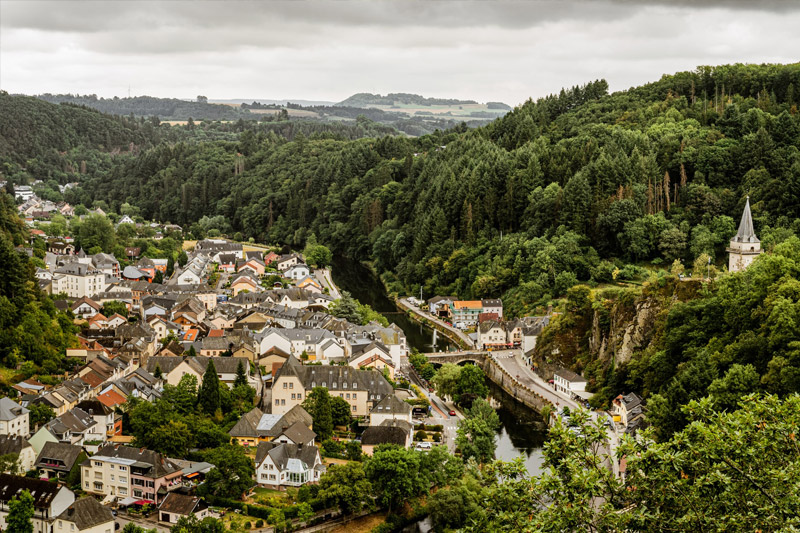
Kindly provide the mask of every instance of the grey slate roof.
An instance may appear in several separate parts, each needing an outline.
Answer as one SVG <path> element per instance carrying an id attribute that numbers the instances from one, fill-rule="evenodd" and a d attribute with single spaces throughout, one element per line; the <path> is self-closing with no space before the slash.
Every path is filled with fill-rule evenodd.
<path id="1" fill-rule="evenodd" d="M 111 444 L 99 449 L 93 458 L 102 457 L 110 457 L 134 460 L 138 462 L 150 465 L 147 475 L 154 478 L 159 478 L 173 473 L 182 469 L 170 460 L 161 454 L 151 450 Z"/>
<path id="2" fill-rule="evenodd" d="M 257 449 L 255 463 L 257 466 L 263 463 L 268 454 L 276 466 L 280 470 L 284 470 L 290 459 L 298 459 L 304 463 L 308 469 L 312 468 L 319 453 L 319 449 L 314 446 L 299 446 L 289 443 L 261 442 Z"/>
<path id="3" fill-rule="evenodd" d="M 318 366 L 312 365 L 304 366 L 294 356 L 290 356 L 275 374 L 275 383 L 282 376 L 293 375 L 299 378 L 305 390 L 310 390 L 317 386 L 324 386 L 331 390 L 365 390 L 378 401 L 385 396 L 393 393 L 393 388 L 379 372 L 368 370 L 361 370 L 346 366 Z"/>
<path id="4" fill-rule="evenodd" d="M 46 442 L 36 460 L 36 467 L 40 468 L 44 466 L 65 472 L 69 472 L 83 451 L 81 447 L 67 443 L 55 442 Z M 63 466 L 53 467 L 53 464 L 63 464 Z"/>
<path id="5" fill-rule="evenodd" d="M 757 243 L 761 241 L 755 235 L 749 200 L 749 196 L 748 195 L 738 230 L 736 235 L 732 240 L 736 242 L 745 243 Z"/>
<path id="6" fill-rule="evenodd" d="M 33 497 L 35 509 L 48 510 L 53 500 L 62 487 L 54 483 L 48 481 L 7 474 L 0 474 L 0 502 L 7 502 L 23 490 L 28 490 Z"/>
<path id="7" fill-rule="evenodd" d="M 303 422 L 297 421 L 281 433 L 296 444 L 314 443 L 313 442 L 317 435 L 315 432 L 308 428 Z"/>
<path id="8" fill-rule="evenodd" d="M 183 516 L 188 516 L 207 508 L 208 507 L 204 500 L 195 496 L 185 495 L 175 492 L 169 492 L 165 498 L 159 506 L 159 510 L 167 513 L 176 514 Z"/>
<path id="9" fill-rule="evenodd" d="M 230 435 L 236 437 L 269 437 L 274 438 L 278 436 L 285 430 L 297 423 L 299 423 L 307 427 L 312 425 L 312 417 L 302 406 L 296 405 L 283 415 L 264 414 L 260 409 L 255 408 L 244 415 L 229 432 Z"/>
<path id="10" fill-rule="evenodd" d="M 21 453 L 23 449 L 29 446 L 27 439 L 21 436 L 15 435 L 0 435 L 0 456 L 10 454 L 17 454 Z"/>
<path id="11" fill-rule="evenodd" d="M 557 375 L 569 382 L 575 383 L 586 382 L 587 380 L 581 376 L 570 370 L 566 369 L 560 369 L 555 372 L 555 375 Z"/>
<path id="12" fill-rule="evenodd" d="M 396 395 L 392 394 L 382 399 L 379 403 L 374 406 L 371 412 L 378 414 L 390 414 L 407 415 L 413 410 L 409 404 L 401 400 Z"/>
<path id="13" fill-rule="evenodd" d="M 111 509 L 104 506 L 91 496 L 86 496 L 73 503 L 56 518 L 74 523 L 80 531 L 88 529 L 98 525 L 115 521 Z"/>
<path id="14" fill-rule="evenodd" d="M 28 410 L 7 397 L 0 398 L 0 421 L 9 421 L 14 419 L 29 412 Z"/>
<path id="15" fill-rule="evenodd" d="M 365 429 L 362 435 L 362 445 L 396 444 L 404 447 L 406 443 L 407 433 L 402 428 L 384 425 L 378 426 L 371 426 Z"/>

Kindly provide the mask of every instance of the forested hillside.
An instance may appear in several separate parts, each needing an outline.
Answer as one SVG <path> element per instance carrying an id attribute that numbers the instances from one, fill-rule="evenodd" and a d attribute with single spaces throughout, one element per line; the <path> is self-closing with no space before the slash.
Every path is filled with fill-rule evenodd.
<path id="1" fill-rule="evenodd" d="M 50 298 L 39 290 L 37 281 L 34 275 L 35 267 L 27 256 L 14 248 L 26 242 L 26 229 L 16 212 L 13 198 L 0 190 L 0 366 L 15 369 L 20 362 L 31 361 L 48 373 L 54 373 L 63 367 L 65 349 L 78 342 L 75 336 L 77 330 L 70 317 L 57 311 Z"/>

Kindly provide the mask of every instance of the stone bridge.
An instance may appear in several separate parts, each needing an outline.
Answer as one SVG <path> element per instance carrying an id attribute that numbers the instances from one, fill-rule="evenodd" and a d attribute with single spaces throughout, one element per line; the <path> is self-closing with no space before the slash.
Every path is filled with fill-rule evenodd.
<path id="1" fill-rule="evenodd" d="M 486 352 L 478 351 L 461 351 L 457 352 L 442 352 L 426 353 L 424 354 L 432 364 L 438 364 L 451 363 L 458 364 L 465 362 L 472 362 L 482 367 L 486 361 Z"/>

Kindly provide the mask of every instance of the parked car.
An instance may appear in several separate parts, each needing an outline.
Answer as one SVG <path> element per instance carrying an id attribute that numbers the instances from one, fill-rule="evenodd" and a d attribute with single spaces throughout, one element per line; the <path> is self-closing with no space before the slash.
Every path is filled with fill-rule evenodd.
<path id="1" fill-rule="evenodd" d="M 456 412 L 454 410 L 450 410 L 449 412 L 449 416 L 454 417 L 456 416 Z"/>

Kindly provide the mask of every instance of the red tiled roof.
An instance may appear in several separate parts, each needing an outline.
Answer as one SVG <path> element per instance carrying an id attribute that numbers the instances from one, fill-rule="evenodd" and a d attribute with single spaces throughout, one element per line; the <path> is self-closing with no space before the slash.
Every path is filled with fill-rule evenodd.
<path id="1" fill-rule="evenodd" d="M 102 403 L 108 407 L 113 407 L 126 403 L 126 398 L 121 395 L 114 390 L 110 390 L 98 396 L 97 399 Z"/>
<path id="2" fill-rule="evenodd" d="M 208 334 L 207 337 L 224 337 L 224 330 L 220 329 L 211 329 Z"/>

